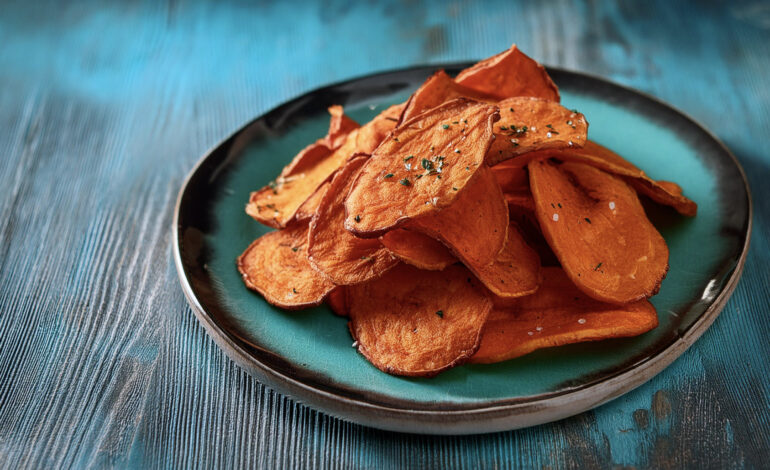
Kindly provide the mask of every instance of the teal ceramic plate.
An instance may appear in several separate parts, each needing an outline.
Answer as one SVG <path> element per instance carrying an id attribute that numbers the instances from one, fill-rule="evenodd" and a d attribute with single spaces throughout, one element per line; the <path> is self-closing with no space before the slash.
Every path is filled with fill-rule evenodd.
<path id="1" fill-rule="evenodd" d="M 463 365 L 429 379 L 394 377 L 376 369 L 354 350 L 345 319 L 331 313 L 325 306 L 293 313 L 269 306 L 259 295 L 244 288 L 234 261 L 252 240 L 269 230 L 243 213 L 250 192 L 268 183 L 299 150 L 325 133 L 328 121 L 326 106 L 343 103 L 348 114 L 365 123 L 387 105 L 401 102 L 438 67 L 430 66 L 378 74 L 315 90 L 284 104 L 249 123 L 202 158 L 180 191 L 174 223 L 175 258 L 183 289 L 197 317 L 220 347 L 235 361 L 265 383 L 303 403 L 345 419 L 379 428 L 410 432 L 459 434 L 497 431 L 543 423 L 582 412 L 629 391 L 662 370 L 696 340 L 714 320 L 737 283 L 743 265 L 750 234 L 751 204 L 746 181 L 738 162 L 713 135 L 681 113 L 655 99 L 596 77 L 555 69 L 548 69 L 562 93 L 563 105 L 583 111 L 590 123 L 590 138 L 619 152 L 654 178 L 676 181 L 699 205 L 697 218 L 683 219 L 670 209 L 652 208 L 649 213 L 670 246 L 670 270 L 653 302 L 659 314 L 660 327 L 640 337 L 567 346 L 538 352 L 496 365 Z M 444 65 L 453 74 L 468 64 Z"/>

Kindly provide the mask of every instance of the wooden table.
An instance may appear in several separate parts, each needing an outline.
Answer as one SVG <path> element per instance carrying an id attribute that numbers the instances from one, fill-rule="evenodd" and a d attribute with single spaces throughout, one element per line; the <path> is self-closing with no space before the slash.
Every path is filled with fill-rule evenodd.
<path id="1" fill-rule="evenodd" d="M 770 151 L 770 6 L 760 2 L 704 3 L 648 2 L 434 2 L 416 5 L 335 1 L 325 8 L 302 2 L 292 6 L 193 1 L 179 2 L 15 2 L 3 6 L 0 16 L 0 428 L 0 466 L 61 467 L 76 466 L 343 468 L 444 467 L 764 467 L 770 456 L 770 299 Z M 482 58 L 515 43 L 542 62 L 597 74 L 652 94 L 680 108 L 714 131 L 736 153 L 752 184 L 755 215 L 752 245 L 741 283 L 717 321 L 693 347 L 664 372 L 636 390 L 597 409 L 563 421 L 514 432 L 464 437 L 432 437 L 389 433 L 342 422 L 275 394 L 235 366 L 209 339 L 186 304 L 171 259 L 171 223 L 174 200 L 185 175 L 206 150 L 248 120 L 287 99 L 324 84 L 373 72 L 417 64 Z"/>

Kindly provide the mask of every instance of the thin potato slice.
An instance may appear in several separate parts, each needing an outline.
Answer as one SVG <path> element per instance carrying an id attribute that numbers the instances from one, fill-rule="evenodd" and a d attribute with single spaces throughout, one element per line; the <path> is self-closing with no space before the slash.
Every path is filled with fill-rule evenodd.
<path id="1" fill-rule="evenodd" d="M 255 240 L 237 259 L 237 266 L 247 287 L 260 293 L 268 303 L 286 309 L 300 309 L 320 304 L 335 285 L 311 267 L 307 257 L 308 224 L 297 223 L 282 230 L 270 232 Z"/>
<path id="2" fill-rule="evenodd" d="M 507 231 L 507 240 L 503 249 L 491 264 L 484 266 L 475 265 L 466 263 L 466 265 L 489 290 L 497 296 L 508 298 L 515 298 L 532 294 L 537 290 L 540 284 L 540 270 L 541 266 L 539 256 L 526 242 L 522 236 L 516 224 L 511 223 Z"/>
<path id="3" fill-rule="evenodd" d="M 475 352 L 478 346 L 481 330 L 493 304 L 473 276 L 460 265 L 449 266 L 442 271 L 424 271 L 407 265 L 401 264 L 377 280 L 348 288 L 348 300 L 350 319 L 349 327 L 359 352 L 376 367 L 390 374 L 410 376 L 431 376 L 463 362 Z"/>
<path id="4" fill-rule="evenodd" d="M 347 297 L 346 286 L 337 286 L 329 293 L 326 299 L 326 303 L 334 313 L 340 316 L 348 316 Z"/>
<path id="5" fill-rule="evenodd" d="M 481 343 L 478 352 L 468 361 L 474 363 L 494 363 L 522 356 L 539 349 L 587 341 L 596 341 L 605 339 L 636 336 L 653 329 L 659 324 L 654 306 L 645 299 L 621 306 L 599 302 L 586 296 L 576 288 L 560 268 L 543 268 L 543 284 L 534 295 L 512 300 L 507 308 L 493 308 L 483 329 Z"/>
<path id="6" fill-rule="evenodd" d="M 619 304 L 629 303 L 656 294 L 668 269 L 668 247 L 660 234 L 647 218 L 643 208 L 635 192 L 620 178 L 587 165 L 568 162 L 558 164 L 551 161 L 534 161 L 528 165 L 531 186 L 536 208 L 536 213 L 542 232 L 570 278 L 584 293 L 598 300 Z"/>
<path id="7" fill-rule="evenodd" d="M 305 201 L 315 193 L 320 185 L 326 181 L 355 151 L 355 141 L 348 142 L 350 133 L 357 129 L 359 125 L 343 114 L 341 106 L 333 106 L 328 109 L 332 116 L 329 131 L 325 137 L 306 147 L 285 167 L 277 179 L 259 190 L 251 193 L 245 212 L 261 223 L 276 228 L 283 228 L 295 219 L 296 214 Z"/>
<path id="8" fill-rule="evenodd" d="M 451 205 L 484 164 L 484 158 L 492 139 L 492 126 L 498 115 L 495 107 L 458 98 L 430 110 L 401 125 L 376 149 L 361 171 L 345 202 L 346 211 L 345 228 L 361 237 L 374 238 L 415 218 L 436 212 Z"/>
<path id="9" fill-rule="evenodd" d="M 476 90 L 480 92 L 490 94 L 501 100 L 512 97 L 521 96 L 535 97 L 558 102 L 560 98 L 558 89 L 546 71 L 544 67 L 520 51 L 514 43 L 511 48 L 487 59 L 480 61 L 471 67 L 460 72 L 455 80 L 459 84 Z"/>
<path id="10" fill-rule="evenodd" d="M 447 101 L 462 97 L 493 103 L 498 100 L 488 95 L 458 84 L 448 75 L 443 70 L 439 70 L 426 80 L 423 85 L 414 92 L 407 102 L 398 123 L 405 122 L 427 110 L 438 106 Z"/>
<path id="11" fill-rule="evenodd" d="M 587 139 L 588 124 L 583 115 L 568 109 L 555 102 L 536 98 L 516 97 L 498 102 L 501 118 L 494 127 L 495 139 L 486 158 L 488 164 L 493 165 L 530 152 L 583 146 Z"/>
<path id="12" fill-rule="evenodd" d="M 478 177 L 466 188 L 452 205 L 438 212 L 412 220 L 406 227 L 423 233 L 440 241 L 448 247 L 453 254 L 467 265 L 485 266 L 493 262 L 505 245 L 508 227 L 508 208 L 502 193 L 490 168 L 483 165 L 477 173 Z"/>
<path id="13" fill-rule="evenodd" d="M 396 229 L 386 233 L 380 237 L 381 242 L 391 253 L 402 261 L 418 268 L 428 270 L 442 270 L 448 266 L 458 262 L 457 258 L 440 242 L 431 237 L 418 232 L 402 229 Z"/>
<path id="14" fill-rule="evenodd" d="M 378 239 L 365 239 L 356 237 L 344 229 L 344 198 L 358 173 L 367 160 L 367 157 L 356 157 L 351 160 L 335 175 L 310 224 L 308 243 L 308 256 L 311 264 L 337 285 L 351 285 L 361 283 L 380 276 L 399 262 Z"/>
<path id="15" fill-rule="evenodd" d="M 566 150 L 554 156 L 591 165 L 595 167 L 621 176 L 638 192 L 647 196 L 657 203 L 673 207 L 680 214 L 691 217 L 695 216 L 697 212 L 697 204 L 683 195 L 681 187 L 675 183 L 664 181 L 656 181 L 647 176 L 643 171 L 610 150 L 592 141 L 588 141 L 582 149 L 572 149 Z"/>
<path id="16" fill-rule="evenodd" d="M 330 183 L 327 181 L 317 188 L 315 192 L 300 206 L 295 215 L 295 221 L 309 221 L 315 214 L 322 199 L 328 188 Z"/>
<path id="17" fill-rule="evenodd" d="M 503 192 L 516 192 L 524 190 L 529 191 L 529 181 L 527 172 L 525 167 L 511 161 L 507 161 L 491 167 Z"/>

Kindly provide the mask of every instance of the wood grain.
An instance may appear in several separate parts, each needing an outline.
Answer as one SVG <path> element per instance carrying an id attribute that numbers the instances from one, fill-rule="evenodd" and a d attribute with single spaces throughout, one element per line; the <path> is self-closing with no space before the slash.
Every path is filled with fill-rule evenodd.
<path id="1" fill-rule="evenodd" d="M 6 3 L 0 16 L 0 342 L 0 467 L 16 467 L 503 468 L 524 467 L 762 468 L 770 451 L 770 345 L 770 236 L 769 153 L 761 140 L 770 133 L 770 8 L 763 2 L 664 2 L 427 2 L 416 5 L 335 1 L 326 6 L 191 2 Z M 169 244 L 173 202 L 184 176 L 203 152 L 251 118 L 289 98 L 323 84 L 372 72 L 416 64 L 481 58 L 514 43 L 543 62 L 598 74 L 650 93 L 686 111 L 727 143 L 747 170 L 755 204 L 754 236 L 743 278 L 725 310 L 705 335 L 667 370 L 642 387 L 595 410 L 559 422 L 514 432 L 464 437 L 415 436 L 383 432 L 336 420 L 272 392 L 232 364 L 198 325 L 178 286 Z"/>

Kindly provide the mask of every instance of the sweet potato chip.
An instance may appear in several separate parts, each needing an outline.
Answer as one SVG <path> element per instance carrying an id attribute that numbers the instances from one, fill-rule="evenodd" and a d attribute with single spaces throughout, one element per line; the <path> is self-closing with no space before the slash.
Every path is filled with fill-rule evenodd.
<path id="1" fill-rule="evenodd" d="M 346 212 L 345 227 L 360 237 L 376 237 L 412 219 L 432 213 L 451 205 L 484 164 L 484 157 L 492 139 L 492 126 L 498 115 L 495 107 L 458 98 L 430 110 L 402 124 L 376 149 L 361 171 L 345 202 Z"/>
<path id="2" fill-rule="evenodd" d="M 237 260 L 237 266 L 247 287 L 260 293 L 270 304 L 287 309 L 298 309 L 318 305 L 335 286 L 331 281 L 311 267 L 307 257 L 308 224 L 298 223 L 284 229 L 267 233 L 254 241 Z"/>
<path id="3" fill-rule="evenodd" d="M 337 286 L 329 293 L 326 299 L 326 303 L 334 313 L 340 316 L 348 316 L 348 314 L 346 286 Z"/>
<path id="4" fill-rule="evenodd" d="M 438 106 L 450 100 L 462 97 L 493 103 L 497 101 L 494 97 L 463 86 L 458 84 L 448 75 L 443 70 L 439 70 L 426 80 L 423 85 L 414 92 L 407 102 L 398 123 L 403 123 L 427 110 Z"/>
<path id="5" fill-rule="evenodd" d="M 538 349 L 588 341 L 635 336 L 654 329 L 659 323 L 654 306 L 645 299 L 621 306 L 600 302 L 586 296 L 576 288 L 560 268 L 543 268 L 543 283 L 534 295 L 513 300 L 508 308 L 493 308 L 483 329 L 481 343 L 478 352 L 468 361 L 474 363 L 494 363 L 522 356 Z"/>
<path id="6" fill-rule="evenodd" d="M 592 141 L 588 141 L 582 149 L 569 149 L 554 155 L 558 158 L 585 163 L 608 172 L 621 176 L 638 192 L 648 197 L 659 204 L 670 206 L 683 215 L 693 217 L 697 212 L 697 204 L 683 195 L 681 187 L 675 183 L 664 181 L 656 181 L 647 176 L 643 171 L 610 150 Z"/>
<path id="7" fill-rule="evenodd" d="M 379 240 L 358 238 L 353 235 L 344 228 L 344 198 L 358 173 L 367 160 L 367 157 L 356 157 L 351 160 L 335 175 L 310 224 L 308 243 L 308 256 L 311 264 L 337 285 L 349 285 L 361 283 L 380 276 L 399 262 Z"/>
<path id="8" fill-rule="evenodd" d="M 333 106 L 328 109 L 332 116 L 329 131 L 325 137 L 306 147 L 285 167 L 277 179 L 259 190 L 251 193 L 249 202 L 246 208 L 247 213 L 261 223 L 276 228 L 284 227 L 294 220 L 297 212 L 304 202 L 315 193 L 319 186 L 327 180 L 355 151 L 355 141 L 348 142 L 350 133 L 358 128 L 358 124 L 342 114 L 342 107 Z"/>
<path id="9" fill-rule="evenodd" d="M 440 211 L 410 221 L 406 227 L 423 233 L 443 242 L 452 253 L 467 265 L 486 266 L 495 260 L 505 244 L 508 227 L 508 208 L 501 191 L 490 168 L 483 165 L 477 173 L 477 178 L 469 184 L 452 205 Z"/>
<path id="10" fill-rule="evenodd" d="M 344 142 L 350 132 L 359 127 L 358 123 L 357 123 L 345 115 L 342 106 L 338 105 L 334 105 L 327 108 L 331 116 L 329 130 L 325 138 L 326 142 L 326 146 L 333 150 L 339 148 Z"/>
<path id="11" fill-rule="evenodd" d="M 330 183 L 327 181 L 317 188 L 315 192 L 300 206 L 295 215 L 295 221 L 309 221 L 313 216 L 317 210 L 323 196 L 328 188 Z"/>
<path id="12" fill-rule="evenodd" d="M 540 260 L 538 254 L 527 244 L 519 231 L 518 225 L 511 223 L 507 231 L 507 238 L 505 246 L 492 263 L 485 266 L 466 263 L 466 265 L 491 292 L 500 297 L 513 298 L 529 295 L 536 291 L 540 283 Z"/>
<path id="13" fill-rule="evenodd" d="M 536 213 L 542 232 L 570 278 L 584 293 L 598 300 L 613 303 L 628 303 L 656 294 L 668 269 L 668 248 L 662 236 L 649 221 L 635 192 L 620 178 L 587 165 L 570 162 L 560 164 L 550 161 L 534 161 L 528 165 L 531 186 L 536 208 Z"/>
<path id="14" fill-rule="evenodd" d="M 418 232 L 401 229 L 396 229 L 386 233 L 380 237 L 381 242 L 391 253 L 402 261 L 418 268 L 428 270 L 442 270 L 448 266 L 457 262 L 457 258 L 440 242 L 431 237 Z"/>
<path id="15" fill-rule="evenodd" d="M 494 165 L 517 156 L 536 151 L 577 147 L 582 147 L 587 139 L 588 124 L 583 115 L 568 109 L 555 102 L 536 98 L 518 97 L 504 100 L 498 103 L 501 119 L 494 125 L 495 139 L 486 158 L 488 165 Z"/>
<path id="16" fill-rule="evenodd" d="M 348 288 L 348 299 L 351 319 L 349 326 L 359 352 L 378 368 L 388 373 L 409 376 L 432 376 L 464 361 L 477 350 L 481 330 L 492 305 L 490 300 L 473 276 L 460 265 L 449 266 L 442 271 L 424 271 L 401 263 L 378 280 Z"/>
<path id="17" fill-rule="evenodd" d="M 455 80 L 459 84 L 472 89 L 495 96 L 499 100 L 519 96 L 535 97 L 558 102 L 560 98 L 557 86 L 553 82 L 543 66 L 524 54 L 513 44 L 511 48 L 487 59 L 480 61 L 471 67 L 460 72 Z"/>
<path id="18" fill-rule="evenodd" d="M 496 178 L 503 192 L 517 192 L 523 190 L 529 191 L 529 184 L 528 175 L 526 170 L 526 166 L 522 166 L 509 160 L 492 167 Z"/>

